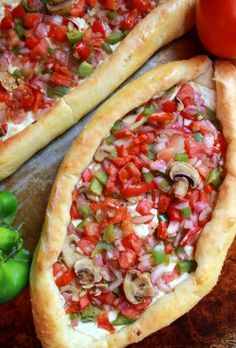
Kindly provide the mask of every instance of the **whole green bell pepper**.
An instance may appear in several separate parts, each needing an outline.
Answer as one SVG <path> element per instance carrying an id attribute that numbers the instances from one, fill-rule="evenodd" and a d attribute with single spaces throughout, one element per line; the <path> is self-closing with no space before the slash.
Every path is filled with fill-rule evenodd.
<path id="1" fill-rule="evenodd" d="M 12 193 L 4 191 L 3 191 L 1 192 L 0 193 L 0 221 L 10 224 L 12 223 L 15 217 L 18 205 L 17 199 L 16 198 Z"/>
<path id="2" fill-rule="evenodd" d="M 0 304 L 5 303 L 13 299 L 27 286 L 29 274 L 31 258 L 30 254 L 26 249 L 21 249 L 12 257 L 4 259 L 2 255 L 0 255 L 1 260 L 0 263 Z"/>
<path id="3" fill-rule="evenodd" d="M 22 248 L 23 244 L 23 240 L 19 231 L 11 227 L 6 226 L 8 225 L 2 224 L 0 222 L 0 251 L 1 249 L 3 255 L 7 256 L 10 254 L 14 254 Z"/>

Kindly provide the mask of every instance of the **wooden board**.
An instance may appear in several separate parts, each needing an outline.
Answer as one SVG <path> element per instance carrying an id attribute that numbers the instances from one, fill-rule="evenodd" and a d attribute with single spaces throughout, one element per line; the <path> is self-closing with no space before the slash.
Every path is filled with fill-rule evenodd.
<path id="1" fill-rule="evenodd" d="M 236 241 L 230 251 L 218 284 L 215 289 L 190 312 L 168 327 L 150 336 L 140 343 L 129 347 L 135 348 L 146 348 L 150 347 L 161 348 L 223 348 L 236 347 L 236 284 L 235 280 L 236 272 Z M 0 184 L 0 190 L 9 190 L 15 193 L 21 203 L 15 223 L 16 227 L 20 225 L 28 248 L 33 251 L 39 236 L 51 187 L 61 161 L 74 138 L 78 135 L 92 114 L 91 112 L 73 128 L 54 141 L 46 148 L 38 153 L 9 178 Z M 0 305 L 0 348 L 41 348 L 40 342 L 36 338 L 33 324 L 28 288 L 17 299 L 6 305 Z M 150 59 L 131 79 L 138 76 L 153 67 L 171 60 L 188 58 L 205 52 L 198 41 L 195 31 L 191 33 L 165 47 Z"/>

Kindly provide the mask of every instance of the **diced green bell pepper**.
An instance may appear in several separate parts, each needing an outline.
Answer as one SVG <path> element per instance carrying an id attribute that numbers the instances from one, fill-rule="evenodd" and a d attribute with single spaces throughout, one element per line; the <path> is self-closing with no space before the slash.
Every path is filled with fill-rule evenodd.
<path id="1" fill-rule="evenodd" d="M 156 159 L 156 155 L 154 151 L 154 143 L 150 143 L 149 145 L 148 143 L 148 150 L 147 157 L 152 160 L 155 160 Z"/>
<path id="2" fill-rule="evenodd" d="M 156 110 L 156 106 L 153 104 L 149 105 L 149 106 L 144 108 L 144 110 L 142 114 L 145 116 L 149 116 L 153 114 Z"/>
<path id="3" fill-rule="evenodd" d="M 24 76 L 21 70 L 17 69 L 15 71 L 14 69 L 13 75 L 15 78 L 19 78 L 23 79 L 24 77 Z"/>
<path id="4" fill-rule="evenodd" d="M 106 138 L 105 137 L 105 141 L 108 142 L 106 143 L 110 145 L 111 144 L 115 141 L 116 138 L 111 134 Z"/>
<path id="5" fill-rule="evenodd" d="M 180 208 L 181 215 L 184 219 L 185 218 L 189 217 L 192 213 L 191 207 L 190 206 L 186 206 L 188 207 L 185 207 L 181 209 Z"/>
<path id="6" fill-rule="evenodd" d="M 99 196 L 102 194 L 103 190 L 103 186 L 97 178 L 93 178 L 93 180 L 91 181 L 89 185 L 89 189 L 95 194 Z"/>
<path id="7" fill-rule="evenodd" d="M 105 185 L 107 183 L 108 177 L 105 171 L 101 170 L 100 170 L 96 172 L 95 175 L 98 180 L 103 184 Z"/>
<path id="8" fill-rule="evenodd" d="M 113 243 L 116 238 L 116 233 L 114 229 L 114 226 L 111 224 L 107 226 L 104 232 L 103 236 L 103 240 L 107 243 L 110 244 L 108 243 Z"/>
<path id="9" fill-rule="evenodd" d="M 77 42 L 82 40 L 84 34 L 76 29 L 75 29 L 71 30 L 71 31 L 67 33 L 67 37 L 69 41 L 71 44 L 75 44 Z"/>
<path id="10" fill-rule="evenodd" d="M 184 152 L 185 153 L 176 153 L 175 156 L 175 161 L 184 162 L 188 162 L 189 158 L 188 159 L 188 154 Z"/>
<path id="11" fill-rule="evenodd" d="M 155 247 L 152 251 L 152 255 L 155 265 L 158 265 L 164 263 L 168 263 L 169 261 L 169 255 L 165 254 L 165 251 L 164 244 L 160 244 L 156 246 Z"/>
<path id="12" fill-rule="evenodd" d="M 122 121 L 121 120 L 117 120 L 114 124 L 112 128 L 111 127 L 111 131 L 112 133 L 117 131 L 121 129 L 122 127 Z"/>
<path id="13" fill-rule="evenodd" d="M 94 306 L 90 305 L 82 311 L 81 312 L 81 321 L 84 323 L 94 321 L 96 321 L 96 319 L 98 315 L 100 312 L 98 308 Z"/>
<path id="14" fill-rule="evenodd" d="M 101 46 L 104 51 L 109 54 L 113 53 L 113 51 L 108 43 L 104 41 Z"/>
<path id="15" fill-rule="evenodd" d="M 110 323 L 114 326 L 125 325 L 127 325 L 132 323 L 137 320 L 134 318 L 130 319 L 126 317 L 120 313 L 118 313 L 117 318 Z"/>
<path id="16" fill-rule="evenodd" d="M 211 184 L 212 184 L 216 187 L 217 187 L 221 184 L 222 180 L 221 179 L 222 169 L 218 167 L 219 168 L 216 168 L 212 169 L 208 175 L 205 183 L 206 185 Z"/>
<path id="17" fill-rule="evenodd" d="M 79 204 L 79 209 L 85 220 L 89 215 L 90 213 L 90 209 L 88 205 L 82 204 L 80 206 Z"/>
<path id="18" fill-rule="evenodd" d="M 177 269 L 178 269 L 180 273 L 189 273 L 195 270 L 196 270 L 197 266 L 197 264 L 195 260 L 186 260 L 182 261 L 179 261 L 177 264 Z"/>
<path id="19" fill-rule="evenodd" d="M 146 183 L 147 182 L 152 182 L 153 178 L 154 178 L 152 173 L 150 172 L 146 172 L 148 173 L 142 173 L 143 177 Z"/>
<path id="20" fill-rule="evenodd" d="M 202 142 L 203 138 L 202 134 L 200 132 L 196 132 L 195 134 L 194 132 L 194 139 L 198 142 Z"/>
<path id="21" fill-rule="evenodd" d="M 53 94 L 57 95 L 62 96 L 66 95 L 70 90 L 70 88 L 68 87 L 58 86 L 56 86 L 54 87 L 49 90 L 48 89 L 49 94 L 53 95 Z"/>
<path id="22" fill-rule="evenodd" d="M 122 32 L 118 30 L 114 30 L 106 39 L 105 41 L 109 44 L 113 45 L 119 42 L 124 38 L 125 34 Z"/>
<path id="23" fill-rule="evenodd" d="M 116 149 L 115 149 L 107 156 L 110 160 L 112 158 L 116 158 L 118 155 L 118 153 Z"/>
<path id="24" fill-rule="evenodd" d="M 21 39 L 23 38 L 25 34 L 25 30 L 26 30 L 22 25 L 18 24 L 15 26 L 15 30 L 20 39 Z"/>
<path id="25" fill-rule="evenodd" d="M 103 241 L 99 241 L 101 242 L 98 242 L 96 246 L 92 252 L 91 256 L 93 257 L 94 256 L 97 254 L 99 254 L 104 251 L 108 250 L 112 248 L 112 245 L 107 243 L 108 242 Z"/>
<path id="26" fill-rule="evenodd" d="M 107 18 L 112 20 L 116 18 L 117 17 L 117 13 L 114 11 L 109 11 L 109 13 L 108 11 L 106 15 L 107 17 Z"/>
<path id="27" fill-rule="evenodd" d="M 88 63 L 87 61 L 83 61 L 80 66 L 76 69 L 76 73 L 81 77 L 86 77 L 90 75 L 92 73 L 94 69 L 92 65 L 93 64 Z"/>

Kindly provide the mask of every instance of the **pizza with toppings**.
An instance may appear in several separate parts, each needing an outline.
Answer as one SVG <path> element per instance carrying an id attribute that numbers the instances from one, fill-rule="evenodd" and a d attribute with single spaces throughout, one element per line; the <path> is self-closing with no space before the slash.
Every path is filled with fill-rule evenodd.
<path id="1" fill-rule="evenodd" d="M 31 292 L 34 318 L 38 335 L 45 347 L 122 347 L 142 339 L 153 332 L 167 325 L 191 309 L 216 284 L 227 250 L 235 235 L 236 220 L 235 195 L 236 175 L 230 168 L 235 156 L 235 132 L 227 133 L 227 126 L 234 121 L 233 109 L 227 104 L 229 92 L 220 85 L 224 83 L 225 66 L 219 64 L 216 77 L 218 91 L 216 108 L 216 93 L 212 78 L 211 62 L 205 55 L 188 60 L 170 63 L 150 71 L 125 87 L 116 94 L 99 109 L 74 144 L 63 162 L 51 194 L 42 235 L 35 256 L 31 274 Z"/>
<path id="2" fill-rule="evenodd" d="M 9 175 L 36 152 L 70 127 L 105 98 L 147 60 L 157 49 L 185 32 L 191 27 L 195 0 L 169 0 L 165 1 L 147 0 L 74 0 L 67 1 L 55 0 L 21 0 L 1 3 L 0 36 L 0 175 L 0 180 Z M 175 20 L 173 20 L 173 11 L 175 11 Z"/>

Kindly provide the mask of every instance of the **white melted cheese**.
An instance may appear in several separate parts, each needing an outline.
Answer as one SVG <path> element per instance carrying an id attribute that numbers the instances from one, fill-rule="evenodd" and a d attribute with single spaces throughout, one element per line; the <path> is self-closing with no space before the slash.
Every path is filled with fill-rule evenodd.
<path id="1" fill-rule="evenodd" d="M 146 224 L 132 224 L 133 229 L 136 234 L 141 238 L 144 238 L 150 234 L 150 227 L 151 225 L 154 230 L 158 225 L 158 223 L 157 210 L 153 208 L 153 209 L 150 210 L 150 214 L 153 214 L 154 216 L 151 222 Z M 138 216 L 143 216 L 137 212 L 136 209 L 137 204 L 132 205 L 128 206 L 128 210 L 131 216 L 133 217 Z"/>
<path id="2" fill-rule="evenodd" d="M 11 121 L 8 121 L 8 130 L 5 136 L 1 137 L 0 140 L 4 141 L 5 140 L 18 133 L 25 129 L 28 126 L 34 122 L 35 120 L 33 117 L 33 116 L 32 112 L 27 112 L 27 115 L 24 121 L 19 124 L 15 124 Z"/>
<path id="3" fill-rule="evenodd" d="M 71 17 L 71 21 L 77 25 L 80 30 L 84 30 L 88 28 L 89 26 L 83 18 L 75 17 Z"/>
<path id="4" fill-rule="evenodd" d="M 10 63 L 9 62 L 8 68 L 8 72 L 11 74 L 13 74 L 15 70 L 19 69 L 17 68 L 19 67 L 14 66 Z"/>
<path id="5" fill-rule="evenodd" d="M 211 109 L 211 110 L 215 110 L 216 108 L 216 94 L 215 90 L 205 87 L 193 82 L 190 82 L 190 84 L 201 96 L 206 106 L 207 107 Z"/>

